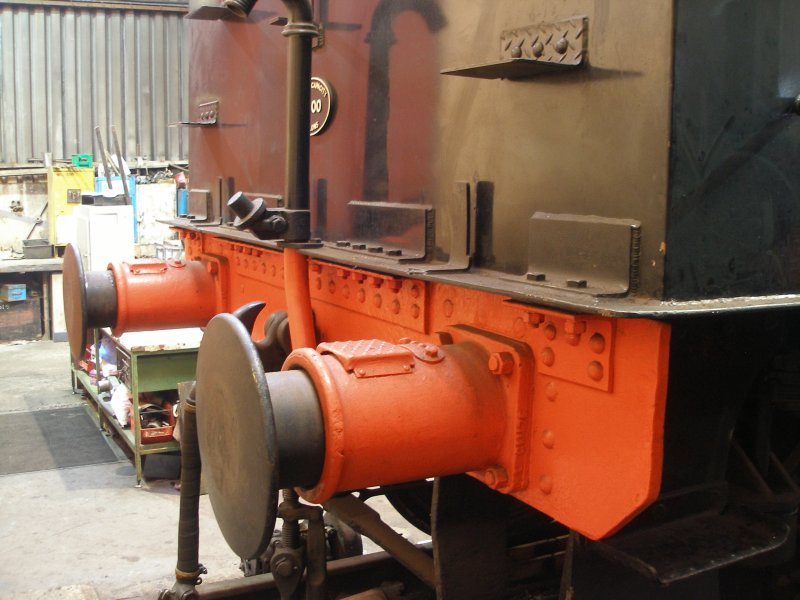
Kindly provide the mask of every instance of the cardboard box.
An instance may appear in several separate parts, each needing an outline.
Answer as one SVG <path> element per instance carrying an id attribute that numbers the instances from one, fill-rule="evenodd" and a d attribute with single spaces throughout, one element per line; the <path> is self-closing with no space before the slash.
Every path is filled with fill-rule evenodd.
<path id="1" fill-rule="evenodd" d="M 27 297 L 25 284 L 0 284 L 0 301 L 7 302 L 24 301 Z"/>

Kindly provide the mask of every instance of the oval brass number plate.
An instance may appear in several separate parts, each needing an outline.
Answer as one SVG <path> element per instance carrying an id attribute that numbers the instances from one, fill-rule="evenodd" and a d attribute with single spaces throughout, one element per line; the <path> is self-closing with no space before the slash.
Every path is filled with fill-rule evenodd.
<path id="1" fill-rule="evenodd" d="M 332 121 L 334 109 L 334 104 L 335 100 L 332 86 L 326 81 L 318 77 L 311 77 L 311 84 L 310 104 L 311 108 L 310 135 L 314 136 L 323 132 L 328 124 Z"/>

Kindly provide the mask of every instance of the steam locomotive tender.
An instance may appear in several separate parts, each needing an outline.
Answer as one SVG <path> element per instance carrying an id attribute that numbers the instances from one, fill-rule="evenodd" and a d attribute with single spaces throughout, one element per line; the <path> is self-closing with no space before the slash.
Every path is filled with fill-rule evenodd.
<path id="1" fill-rule="evenodd" d="M 87 326 L 112 325 L 118 330 L 205 325 L 194 396 L 184 403 L 184 501 L 176 587 L 164 597 L 203 597 L 193 521 L 200 464 L 222 533 L 246 564 L 272 573 L 242 580 L 274 582 L 281 597 L 417 598 L 710 599 L 796 598 L 800 574 L 795 553 L 800 455 L 800 116 L 800 4 L 794 0 L 283 0 L 193 3 L 188 17 L 191 185 L 188 213 L 173 222 L 185 246 L 186 261 L 115 264 L 103 273 L 84 273 L 74 253 L 67 256 L 65 288 L 73 353 L 80 354 Z M 387 548 L 397 562 L 388 576 L 387 558 L 324 562 L 333 551 L 318 506 Z M 383 493 L 406 519 L 432 534 L 430 546 L 413 546 L 380 522 L 362 500 Z M 277 516 L 284 519 L 281 539 L 272 539 Z"/>

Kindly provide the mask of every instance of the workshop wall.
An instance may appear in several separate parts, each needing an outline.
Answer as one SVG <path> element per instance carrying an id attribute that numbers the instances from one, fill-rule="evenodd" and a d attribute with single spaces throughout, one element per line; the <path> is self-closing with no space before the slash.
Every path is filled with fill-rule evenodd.
<path id="1" fill-rule="evenodd" d="M 107 148 L 111 147 L 111 125 L 116 127 L 123 153 L 129 160 L 139 156 L 151 161 L 186 160 L 188 153 L 188 139 L 184 128 L 167 126 L 185 119 L 187 113 L 188 78 L 183 19 L 187 7 L 170 2 L 125 5 L 88 1 L 73 5 L 43 0 L 35 5 L 23 2 L 3 2 L 0 9 L 0 165 L 20 165 L 42 159 L 48 151 L 55 160 L 81 153 L 90 153 L 99 158 L 94 132 L 95 125 L 100 125 Z"/>
<path id="2" fill-rule="evenodd" d="M 0 176 L 0 252 L 11 250 L 22 253 L 22 239 L 41 239 L 47 237 L 47 227 L 41 225 L 46 221 L 47 191 L 47 180 L 46 173 L 12 176 Z"/>

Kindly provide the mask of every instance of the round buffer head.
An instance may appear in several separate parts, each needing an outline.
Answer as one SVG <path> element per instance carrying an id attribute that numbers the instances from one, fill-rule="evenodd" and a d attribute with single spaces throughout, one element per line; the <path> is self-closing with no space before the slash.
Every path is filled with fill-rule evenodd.
<path id="1" fill-rule="evenodd" d="M 68 244 L 63 255 L 63 299 L 68 339 L 72 360 L 76 363 L 82 359 L 87 342 L 88 317 L 86 283 L 86 279 L 80 256 L 74 244 Z"/>
<path id="2" fill-rule="evenodd" d="M 97 327 L 115 326 L 117 316 L 117 293 L 113 274 L 110 270 L 85 272 L 77 248 L 70 243 L 66 248 L 63 259 L 63 298 L 68 338 L 73 361 L 77 364 L 83 356 L 88 337 L 87 330 Z"/>
<path id="3" fill-rule="evenodd" d="M 245 559 L 257 558 L 266 550 L 273 532 L 277 513 L 278 495 L 278 445 L 274 416 L 266 377 L 256 348 L 245 326 L 231 314 L 220 314 L 213 318 L 206 328 L 198 354 L 196 392 L 198 437 L 204 478 L 215 515 L 225 539 L 236 554 Z"/>

